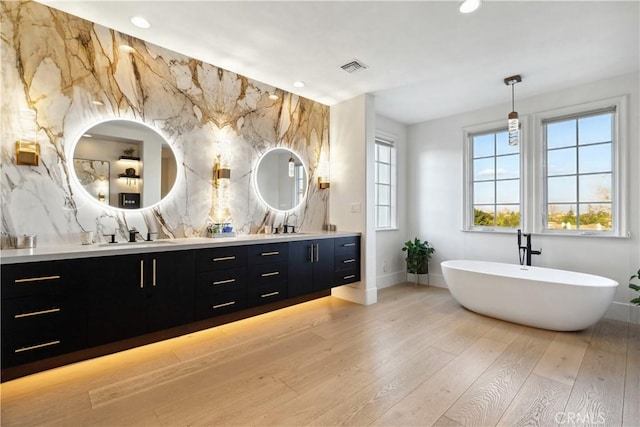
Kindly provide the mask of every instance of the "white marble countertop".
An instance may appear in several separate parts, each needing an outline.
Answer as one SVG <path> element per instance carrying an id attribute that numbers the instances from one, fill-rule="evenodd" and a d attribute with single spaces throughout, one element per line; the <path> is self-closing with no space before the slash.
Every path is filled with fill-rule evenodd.
<path id="1" fill-rule="evenodd" d="M 329 238 L 359 236 L 360 232 L 334 232 L 321 231 L 313 232 L 278 234 L 250 234 L 233 237 L 211 238 L 200 237 L 192 238 L 162 239 L 151 242 L 139 241 L 134 243 L 122 242 L 113 244 L 101 243 L 91 245 L 71 244 L 38 247 L 30 249 L 1 249 L 0 254 L 0 264 L 11 264 L 31 262 L 95 257 L 145 253 L 164 252 L 178 250 L 200 249 L 229 246 L 247 245 Z"/>

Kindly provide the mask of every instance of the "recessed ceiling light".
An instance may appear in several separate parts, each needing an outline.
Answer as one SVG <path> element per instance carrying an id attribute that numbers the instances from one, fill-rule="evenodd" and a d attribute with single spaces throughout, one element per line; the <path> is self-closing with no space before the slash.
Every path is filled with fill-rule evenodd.
<path id="1" fill-rule="evenodd" d="M 279 98 L 279 96 L 275 94 L 270 94 L 269 97 L 270 100 L 278 100 Z"/>
<path id="2" fill-rule="evenodd" d="M 462 13 L 469 13 L 473 12 L 479 8 L 482 2 L 482 0 L 464 0 L 460 5 L 458 10 Z"/>
<path id="3" fill-rule="evenodd" d="M 292 84 L 293 86 L 297 88 L 301 88 L 305 86 L 305 83 L 302 81 L 294 81 Z"/>
<path id="4" fill-rule="evenodd" d="M 130 18 L 131 23 L 135 26 L 142 29 L 147 29 L 151 26 L 149 21 L 143 17 L 141 16 L 134 16 Z"/>
<path id="5" fill-rule="evenodd" d="M 124 52 L 131 53 L 135 52 L 135 49 L 129 45 L 123 44 L 119 46 L 120 50 L 121 50 Z"/>

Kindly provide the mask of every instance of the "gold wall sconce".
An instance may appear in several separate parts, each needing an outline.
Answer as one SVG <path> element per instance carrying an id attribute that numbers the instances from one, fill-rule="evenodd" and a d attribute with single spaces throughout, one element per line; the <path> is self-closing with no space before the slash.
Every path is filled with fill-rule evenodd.
<path id="1" fill-rule="evenodd" d="M 327 178 L 319 177 L 318 178 L 318 183 L 319 189 L 326 189 L 330 188 L 330 183 Z"/>
<path id="2" fill-rule="evenodd" d="M 40 148 L 38 142 L 32 142 L 16 141 L 15 145 L 16 153 L 16 165 L 39 166 Z"/>
<path id="3" fill-rule="evenodd" d="M 321 160 L 318 165 L 318 185 L 319 189 L 326 189 L 330 188 L 329 167 L 329 163 L 325 160 Z"/>
<path id="4" fill-rule="evenodd" d="M 227 165 L 222 163 L 220 154 L 218 155 L 213 170 L 214 184 L 217 188 L 220 184 L 220 180 L 225 179 L 230 179 L 231 174 L 230 169 Z"/>

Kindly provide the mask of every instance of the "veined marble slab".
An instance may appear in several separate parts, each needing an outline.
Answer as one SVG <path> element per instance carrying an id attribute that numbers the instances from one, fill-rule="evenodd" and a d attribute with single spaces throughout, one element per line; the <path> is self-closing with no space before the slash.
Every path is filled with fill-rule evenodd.
<path id="1" fill-rule="evenodd" d="M 76 242 L 81 231 L 94 231 L 101 240 L 103 234 L 114 233 L 125 240 L 129 229 L 158 232 L 160 238 L 202 237 L 217 208 L 213 185 L 213 166 L 219 143 L 227 140 L 231 149 L 230 163 L 231 173 L 229 209 L 235 230 L 242 234 L 254 232 L 264 225 L 275 226 L 288 223 L 299 229 L 322 229 L 328 214 L 328 190 L 318 190 L 317 171 L 321 155 L 328 160 L 329 140 L 329 110 L 326 106 L 101 26 L 31 1 L 2 2 L 1 51 L 2 68 L 1 127 L 1 231 L 10 235 L 37 234 L 39 244 L 51 246 Z M 176 188 L 169 197 L 155 207 L 141 212 L 129 212 L 110 208 L 86 197 L 72 177 L 72 148 L 84 129 L 97 122 L 115 118 L 128 118 L 143 122 L 155 128 L 173 147 L 180 168 Z M 275 146 L 293 149 L 309 168 L 307 200 L 299 208 L 287 213 L 271 210 L 260 201 L 253 186 L 254 167 L 262 153 Z M 15 141 L 35 137 L 41 148 L 40 166 L 16 166 L 14 148 Z M 133 52 L 122 51 L 121 44 L 133 47 Z M 270 100 L 270 94 L 278 94 L 279 100 Z"/>
<path id="2" fill-rule="evenodd" d="M 355 236 L 362 235 L 358 232 L 312 232 L 310 233 L 251 234 L 233 237 L 215 238 L 182 238 L 166 240 L 158 240 L 151 242 L 140 241 L 133 243 L 123 242 L 112 244 L 107 243 L 90 245 L 72 244 L 46 246 L 29 249 L 3 249 L 0 253 L 0 265 L 33 262 L 120 255 L 174 251 L 178 250 L 201 249 L 230 246 L 234 246 L 320 239 Z"/>

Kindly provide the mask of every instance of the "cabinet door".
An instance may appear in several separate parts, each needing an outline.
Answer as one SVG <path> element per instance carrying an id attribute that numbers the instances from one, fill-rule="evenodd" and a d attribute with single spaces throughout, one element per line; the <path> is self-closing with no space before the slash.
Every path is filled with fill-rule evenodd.
<path id="1" fill-rule="evenodd" d="M 313 251 L 313 261 L 312 265 L 313 269 L 313 291 L 317 291 L 331 288 L 333 284 L 334 268 L 334 244 L 333 239 L 321 239 L 314 242 L 315 247 Z"/>
<path id="2" fill-rule="evenodd" d="M 191 251 L 176 251 L 167 253 L 148 254 L 146 260 L 147 268 L 145 275 L 147 279 L 146 288 L 148 293 L 147 316 L 147 325 L 148 331 L 155 331 L 191 322 L 194 318 L 195 302 L 195 254 Z"/>
<path id="3" fill-rule="evenodd" d="M 288 294 L 290 297 L 302 295 L 312 292 L 313 288 L 313 266 L 311 262 L 311 248 L 314 243 L 313 241 L 297 241 L 289 243 L 288 282 Z"/>
<path id="4" fill-rule="evenodd" d="M 151 283 L 145 276 L 145 255 L 124 255 L 89 259 L 85 264 L 91 272 L 87 279 L 90 283 L 90 288 L 88 302 L 88 337 L 90 346 L 102 344 L 142 334 L 146 331 L 147 286 Z"/>

